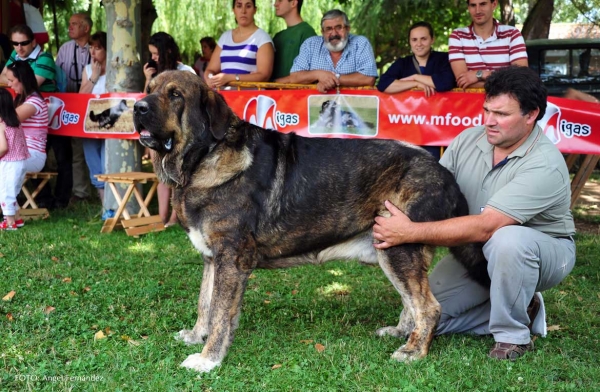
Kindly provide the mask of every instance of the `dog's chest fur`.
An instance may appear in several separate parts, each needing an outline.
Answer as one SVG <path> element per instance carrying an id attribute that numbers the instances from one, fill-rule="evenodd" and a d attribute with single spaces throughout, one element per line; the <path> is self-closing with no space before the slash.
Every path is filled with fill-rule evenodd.
<path id="1" fill-rule="evenodd" d="M 214 252 L 209 248 L 206 240 L 201 230 L 197 228 L 193 227 L 189 229 L 188 236 L 190 240 L 196 249 L 206 257 L 212 257 Z"/>

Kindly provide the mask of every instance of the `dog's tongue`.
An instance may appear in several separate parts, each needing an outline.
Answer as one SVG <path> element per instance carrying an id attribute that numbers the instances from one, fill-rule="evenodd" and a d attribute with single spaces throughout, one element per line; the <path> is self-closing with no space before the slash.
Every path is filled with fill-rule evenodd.
<path id="1" fill-rule="evenodd" d="M 143 130 L 139 132 L 140 136 L 148 137 L 151 136 L 150 132 L 146 130 Z"/>

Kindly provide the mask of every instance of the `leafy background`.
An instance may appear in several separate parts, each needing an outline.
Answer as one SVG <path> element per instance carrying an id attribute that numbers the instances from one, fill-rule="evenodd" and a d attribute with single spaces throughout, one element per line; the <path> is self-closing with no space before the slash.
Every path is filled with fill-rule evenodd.
<path id="1" fill-rule="evenodd" d="M 470 20 L 464 0 L 341 0 L 312 0 L 303 2 L 302 17 L 319 32 L 320 20 L 325 11 L 335 8 L 343 9 L 350 18 L 353 33 L 367 36 L 373 45 L 379 67 L 384 68 L 397 57 L 408 55 L 410 51 L 407 40 L 408 26 L 419 20 L 429 21 L 434 27 L 436 38 L 435 50 L 447 50 L 448 37 L 453 28 L 468 24 Z M 174 36 L 182 51 L 185 64 L 192 64 L 200 50 L 199 38 L 210 35 L 216 39 L 225 31 L 236 26 L 230 0 L 180 0 L 176 2 L 169 0 L 153 0 L 158 17 L 152 26 L 141 26 L 142 30 L 151 32 L 164 31 Z M 60 44 L 68 40 L 67 30 L 69 17 L 73 12 L 82 11 L 90 13 L 95 24 L 94 31 L 106 29 L 106 19 L 101 0 L 48 0 L 44 8 L 46 25 L 49 32 L 54 32 L 54 22 L 58 27 Z M 553 22 L 596 23 L 600 9 L 600 0 L 537 0 L 554 4 Z M 273 0 L 256 0 L 257 8 L 256 23 L 272 36 L 286 27 L 284 21 L 274 15 Z M 517 25 L 524 22 L 535 1 L 519 0 L 505 0 L 513 6 Z M 51 50 L 56 52 L 56 37 L 51 33 Z M 147 57 L 147 48 L 142 49 L 143 58 Z M 55 7 L 57 16 L 52 15 Z M 500 20 L 499 9 L 496 16 Z"/>

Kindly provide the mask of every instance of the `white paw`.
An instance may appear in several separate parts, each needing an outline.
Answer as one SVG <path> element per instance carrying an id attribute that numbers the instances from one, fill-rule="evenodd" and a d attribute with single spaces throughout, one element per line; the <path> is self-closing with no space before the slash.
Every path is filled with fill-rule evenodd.
<path id="1" fill-rule="evenodd" d="M 397 361 L 407 363 L 412 361 L 417 360 L 423 357 L 419 352 L 415 351 L 405 351 L 402 349 L 406 346 L 402 346 L 391 355 L 392 359 L 397 360 Z"/>
<path id="2" fill-rule="evenodd" d="M 179 366 L 206 373 L 211 371 L 215 367 L 220 365 L 220 362 L 215 362 L 208 359 L 202 357 L 200 353 L 189 355 L 183 363 Z"/>
<path id="3" fill-rule="evenodd" d="M 388 327 L 378 328 L 380 329 L 376 330 L 376 335 L 382 337 L 380 336 L 384 336 L 402 337 L 405 335 L 401 335 L 397 327 L 389 326 Z"/>
<path id="4" fill-rule="evenodd" d="M 199 338 L 197 334 L 195 334 L 193 330 L 180 330 L 175 336 L 175 340 L 180 340 L 189 345 L 201 343 L 205 343 L 205 339 L 200 336 Z"/>

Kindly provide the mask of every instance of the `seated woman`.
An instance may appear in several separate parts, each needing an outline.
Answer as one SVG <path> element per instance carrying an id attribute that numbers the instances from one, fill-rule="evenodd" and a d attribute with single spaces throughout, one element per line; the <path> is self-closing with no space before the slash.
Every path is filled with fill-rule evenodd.
<path id="1" fill-rule="evenodd" d="M 215 88 L 223 87 L 233 81 L 256 82 L 268 82 L 272 73 L 274 54 L 273 42 L 268 34 L 256 26 L 254 19 L 256 10 L 255 0 L 233 0 L 233 9 L 238 26 L 234 29 L 225 32 L 219 39 L 214 52 L 204 74 L 204 79 L 210 87 Z"/>
<path id="2" fill-rule="evenodd" d="M 390 94 L 415 89 L 423 90 L 427 98 L 436 92 L 448 91 L 455 87 L 455 78 L 448 59 L 448 53 L 430 50 L 434 42 L 434 34 L 432 26 L 427 22 L 421 21 L 412 25 L 409 30 L 409 41 L 413 55 L 397 59 L 380 78 L 377 87 L 379 91 Z M 425 147 L 429 152 L 439 159 L 440 155 L 439 147 Z"/>
<path id="3" fill-rule="evenodd" d="M 163 32 L 157 32 L 150 37 L 148 46 L 151 58 L 149 62 L 144 65 L 143 70 L 145 77 L 145 81 L 144 92 L 152 78 L 164 71 L 171 70 L 183 70 L 195 73 L 193 68 L 181 62 L 181 56 L 179 47 L 173 37 L 167 33 Z"/>
<path id="4" fill-rule="evenodd" d="M 25 162 L 25 168 L 26 172 L 38 172 L 42 170 L 46 161 L 46 147 L 48 131 L 48 105 L 41 95 L 36 77 L 33 70 L 26 61 L 17 61 L 7 66 L 6 74 L 8 82 L 8 86 L 12 88 L 16 95 L 14 101 L 17 114 L 25 135 L 27 146 L 30 156 Z"/>

